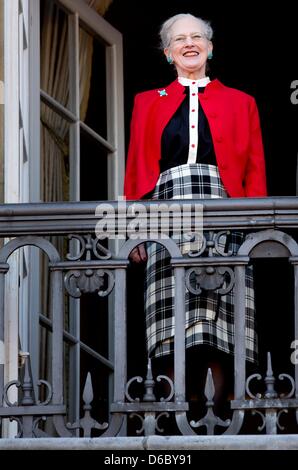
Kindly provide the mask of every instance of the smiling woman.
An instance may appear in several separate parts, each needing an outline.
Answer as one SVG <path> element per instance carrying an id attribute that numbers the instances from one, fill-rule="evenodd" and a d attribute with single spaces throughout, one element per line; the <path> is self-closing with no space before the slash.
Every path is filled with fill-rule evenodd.
<path id="1" fill-rule="evenodd" d="M 213 46 L 211 41 L 213 33 L 211 26 L 206 22 L 196 18 L 191 15 L 183 14 L 172 17 L 164 23 L 160 34 L 163 48 L 169 63 L 174 64 L 177 70 L 178 76 L 185 76 L 191 79 L 197 79 L 205 77 L 206 71 L 206 60 L 211 58 Z"/>
<path id="2" fill-rule="evenodd" d="M 208 22 L 189 14 L 178 14 L 166 21 L 162 26 L 160 33 L 163 50 L 168 62 L 174 65 L 178 76 L 174 82 L 161 90 L 151 90 L 136 95 L 132 119 L 125 185 L 126 198 L 135 199 L 143 197 L 154 189 L 161 172 L 182 164 L 191 164 L 196 163 L 214 165 L 229 197 L 266 196 L 266 181 L 263 148 L 258 112 L 254 98 L 241 91 L 227 87 L 216 79 L 211 81 L 206 74 L 207 60 L 211 58 L 212 48 L 212 30 Z M 194 40 L 192 36 L 200 36 L 200 41 Z M 177 37 L 184 40 L 177 43 Z"/>
<path id="3" fill-rule="evenodd" d="M 128 199 L 148 198 L 157 199 L 194 199 L 266 196 L 266 183 L 263 147 L 258 112 L 254 98 L 244 92 L 225 86 L 218 79 L 212 80 L 206 75 L 207 62 L 212 56 L 212 28 L 208 22 L 189 14 L 177 14 L 163 23 L 160 32 L 162 47 L 167 61 L 176 68 L 177 79 L 165 88 L 146 91 L 136 96 L 133 111 L 125 183 L 125 194 Z M 188 351 L 198 353 L 198 359 L 190 362 L 212 366 L 218 396 L 214 401 L 221 398 L 224 379 L 227 375 L 225 369 L 226 357 L 234 352 L 234 290 L 221 296 L 212 291 L 203 291 L 198 296 L 186 288 L 185 293 L 186 316 L 185 341 Z M 147 347 L 149 357 L 154 358 L 168 358 L 173 354 L 175 328 L 174 319 L 175 285 L 170 257 L 164 248 L 152 243 L 148 243 L 131 252 L 131 260 L 137 263 L 146 261 L 145 302 Z M 251 266 L 246 271 L 245 295 L 246 299 L 246 360 L 254 362 L 257 356 L 257 341 L 255 327 L 254 293 Z M 232 233 L 230 237 L 225 236 L 221 241 L 223 252 L 236 254 L 243 239 L 242 233 Z M 187 256 L 188 242 L 182 238 L 177 242 L 183 256 Z M 205 233 L 207 244 L 216 256 L 212 235 Z"/>

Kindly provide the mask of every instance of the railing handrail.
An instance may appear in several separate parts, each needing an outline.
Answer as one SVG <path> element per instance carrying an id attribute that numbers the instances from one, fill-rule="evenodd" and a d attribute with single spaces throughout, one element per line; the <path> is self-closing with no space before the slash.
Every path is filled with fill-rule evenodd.
<path id="1" fill-rule="evenodd" d="M 98 201 L 96 202 L 72 202 L 38 203 L 0 204 L 0 236 L 14 236 L 23 234 L 30 235 L 47 235 L 94 232 L 96 222 L 98 218 L 95 214 L 96 208 L 101 204 L 110 204 L 118 218 L 124 217 L 118 211 L 119 201 Z M 202 204 L 204 219 L 204 228 L 209 229 L 218 229 L 225 227 L 245 229 L 284 228 L 298 228 L 298 197 L 245 198 L 190 200 L 174 200 L 178 204 L 183 204 L 183 217 L 190 216 L 196 204 Z M 158 205 L 160 201 L 143 200 L 139 201 L 126 201 L 127 206 L 136 203 L 141 203 L 147 210 Z M 135 217 L 132 215 L 126 215 L 127 220 Z M 165 199 L 162 203 L 168 203 Z M 169 203 L 174 203 L 172 199 Z"/>
<path id="2" fill-rule="evenodd" d="M 298 423 L 297 404 L 298 364 L 295 364 L 295 378 L 285 373 L 274 376 L 270 354 L 268 354 L 266 375 L 256 374 L 246 376 L 246 321 L 247 313 L 246 280 L 248 263 L 256 258 L 288 258 L 293 268 L 295 286 L 298 281 L 298 244 L 292 233 L 297 237 L 298 219 L 298 197 L 263 198 L 176 200 L 107 201 L 10 204 L 0 205 L 0 236 L 13 239 L 5 240 L 0 253 L 0 338 L 4 345 L 5 333 L 5 315 L 10 315 L 5 300 L 5 277 L 9 271 L 8 257 L 16 250 L 25 246 L 36 246 L 48 256 L 49 283 L 46 310 L 49 314 L 41 317 L 41 325 L 51 332 L 48 372 L 37 384 L 44 388 L 40 395 L 42 402 L 37 399 L 28 352 L 23 353 L 24 363 L 19 379 L 5 383 L 4 364 L 0 365 L 0 418 L 14 417 L 18 424 L 18 437 L 40 437 L 46 433 L 39 425 L 40 416 L 49 417 L 58 436 L 69 437 L 79 431 L 89 438 L 93 429 L 104 431 L 100 437 L 115 436 L 125 431 L 126 415 L 141 418 L 141 428 L 137 430 L 146 436 L 160 431 L 159 418 L 173 412 L 179 432 L 185 435 L 198 435 L 194 429 L 205 426 L 209 435 L 214 434 L 214 426 L 225 428 L 222 434 L 237 434 L 241 430 L 246 410 L 255 412 L 263 419 L 259 430 L 266 428 L 266 434 L 274 434 L 282 427 L 279 421 L 280 414 L 289 408 L 295 409 Z M 173 271 L 174 300 L 172 305 L 175 325 L 174 348 L 174 379 L 163 373 L 157 376 L 148 359 L 146 376 L 128 377 L 128 320 L 127 285 L 129 254 L 140 242 L 138 237 L 127 236 L 129 227 L 140 214 L 140 219 L 151 224 L 139 225 L 141 240 L 156 241 L 165 247 L 171 259 L 169 265 Z M 230 419 L 222 420 L 214 411 L 215 386 L 211 369 L 208 369 L 204 391 L 207 413 L 198 420 L 189 421 L 185 374 L 186 355 L 185 344 L 186 306 L 185 297 L 186 289 L 194 295 L 200 295 L 203 289 L 225 296 L 234 288 L 234 320 L 234 399 L 230 401 L 232 414 Z M 64 339 L 69 344 L 77 343 L 81 349 L 113 371 L 113 391 L 109 411 L 109 423 L 94 420 L 91 413 L 94 395 L 90 371 L 88 372 L 83 392 L 83 417 L 78 416 L 69 423 L 64 399 L 66 362 L 69 369 L 73 364 L 64 360 Z M 96 294 L 107 298 L 113 290 L 113 296 L 108 311 L 114 340 L 113 353 L 105 358 L 66 330 L 65 294 L 77 300 L 82 294 Z M 111 221 L 112 230 L 126 242 L 119 248 L 116 244 L 109 248 L 99 238 L 110 234 L 105 230 L 97 232 L 97 223 L 101 219 Z M 47 239 L 53 235 L 59 235 L 64 246 L 64 236 L 70 235 L 69 251 L 56 249 L 55 240 Z M 180 244 L 179 232 L 173 232 L 177 226 L 184 235 L 191 235 L 188 242 L 201 241 L 201 245 L 190 248 Z M 246 233 L 245 238 L 236 234 L 241 240 L 236 253 L 229 247 L 235 228 Z M 295 342 L 298 335 L 298 297 L 295 290 L 293 326 Z M 156 383 L 163 379 L 168 395 L 160 397 L 154 392 Z M 274 388 L 275 382 L 284 379 L 288 381 L 287 395 Z M 250 382 L 263 376 L 263 389 L 250 388 Z M 10 400 L 10 387 L 20 388 L 16 404 Z"/>

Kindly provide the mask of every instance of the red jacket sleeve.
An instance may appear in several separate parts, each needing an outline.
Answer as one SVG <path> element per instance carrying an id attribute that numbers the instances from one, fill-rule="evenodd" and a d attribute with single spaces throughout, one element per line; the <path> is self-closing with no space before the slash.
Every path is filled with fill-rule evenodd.
<path id="1" fill-rule="evenodd" d="M 257 107 L 254 98 L 251 98 L 249 111 L 250 115 L 250 135 L 249 154 L 245 174 L 244 187 L 246 197 L 262 197 L 267 196 L 266 174 L 264 154 L 262 138 L 259 115 Z"/>
<path id="2" fill-rule="evenodd" d="M 130 127 L 130 137 L 126 167 L 124 187 L 124 193 L 127 199 L 134 199 L 137 197 L 135 196 L 139 191 L 138 182 L 141 177 L 141 173 L 140 175 L 141 168 L 139 156 L 140 148 L 139 150 L 140 141 L 142 141 L 142 134 L 144 131 L 144 126 L 142 126 L 143 119 L 141 117 L 141 107 L 139 106 L 139 102 L 138 95 L 135 95 L 134 103 Z"/>
<path id="3" fill-rule="evenodd" d="M 141 121 L 138 117 L 138 95 L 135 96 L 130 127 L 130 136 L 126 166 L 124 185 L 124 193 L 127 199 L 134 199 L 134 195 L 136 191 L 137 184 L 138 170 L 138 157 L 137 159 L 138 151 L 138 136 L 140 136 L 141 128 Z"/>

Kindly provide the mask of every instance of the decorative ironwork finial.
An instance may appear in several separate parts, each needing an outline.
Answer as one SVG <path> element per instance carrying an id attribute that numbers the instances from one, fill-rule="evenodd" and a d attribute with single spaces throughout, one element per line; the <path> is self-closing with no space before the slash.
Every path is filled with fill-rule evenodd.
<path id="1" fill-rule="evenodd" d="M 91 433 L 92 429 L 96 429 L 103 430 L 107 429 L 109 423 L 103 423 L 101 424 L 92 418 L 91 413 L 92 408 L 91 403 L 94 397 L 91 376 L 90 372 L 88 372 L 85 383 L 83 393 L 83 401 L 84 403 L 83 408 L 84 412 L 84 416 L 76 422 L 72 424 L 68 422 L 67 427 L 69 429 L 83 429 L 83 433 L 84 437 L 91 437 Z"/>
<path id="2" fill-rule="evenodd" d="M 206 426 L 208 436 L 209 435 L 214 435 L 214 430 L 215 426 L 227 427 L 231 424 L 229 419 L 224 421 L 220 418 L 215 415 L 213 411 L 214 403 L 213 399 L 215 394 L 215 390 L 213 378 L 211 369 L 208 368 L 205 386 L 204 392 L 207 400 L 206 401 L 207 412 L 205 416 L 197 422 L 191 420 L 190 424 L 192 427 L 197 428 L 202 426 Z"/>
<path id="3" fill-rule="evenodd" d="M 153 379 L 151 363 L 151 359 L 149 358 L 148 357 L 147 370 L 147 374 L 144 383 L 145 392 L 143 396 L 143 401 L 145 402 L 156 401 L 156 398 L 153 392 L 153 391 L 155 384 L 155 380 Z"/>
<path id="4" fill-rule="evenodd" d="M 264 394 L 265 399 L 266 398 L 276 398 L 278 395 L 274 387 L 275 381 L 276 381 L 274 376 L 273 373 L 271 357 L 271 353 L 267 351 L 267 368 L 266 375 L 264 379 L 264 381 L 266 385 L 266 390 Z"/>
<path id="5" fill-rule="evenodd" d="M 28 352 L 24 357 L 24 353 L 23 352 L 24 362 L 24 376 L 23 381 L 21 385 L 21 387 L 23 395 L 21 402 L 21 404 L 25 406 L 32 405 L 35 403 L 34 390 L 32 379 L 30 372 L 30 357 Z"/>

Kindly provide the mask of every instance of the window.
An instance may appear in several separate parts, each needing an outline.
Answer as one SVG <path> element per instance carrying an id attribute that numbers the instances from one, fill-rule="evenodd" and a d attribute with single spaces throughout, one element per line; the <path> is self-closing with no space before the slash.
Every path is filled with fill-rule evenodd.
<path id="1" fill-rule="evenodd" d="M 122 66 L 122 35 L 89 6 L 95 2 L 88 0 L 5 0 L 5 99 L 8 104 L 5 111 L 5 202 L 33 202 L 78 201 L 91 197 L 98 199 L 116 199 L 122 192 L 124 168 L 123 77 Z M 41 341 L 49 334 L 51 320 L 46 316 L 47 278 L 44 274 L 46 266 L 37 249 L 25 249 L 15 252 L 10 258 L 10 270 L 6 290 L 8 315 L 14 327 L 8 331 L 9 356 L 15 358 L 14 365 L 7 375 L 8 379 L 14 379 L 17 375 L 17 359 L 19 347 L 30 350 L 32 367 L 35 378 L 40 376 L 40 369 L 46 370 L 46 355 L 38 354 Z M 68 381 L 73 419 L 77 416 L 79 408 L 80 378 L 80 362 L 87 358 L 110 365 L 108 360 L 93 344 L 89 345 L 90 335 L 85 334 L 84 322 L 79 301 L 75 300 L 69 303 L 65 325 L 68 341 L 65 346 L 65 354 L 71 365 L 71 374 Z M 65 256 L 66 250 L 63 240 L 58 250 Z M 90 191 L 96 182 L 100 191 Z M 39 327 L 40 320 L 47 335 Z M 100 88 L 96 88 L 96 80 L 100 81 Z M 18 42 L 14 39 L 18 30 Z"/>
<path id="2" fill-rule="evenodd" d="M 80 1 L 63 0 L 55 2 L 48 0 L 41 3 L 41 75 L 41 165 L 42 199 L 46 201 L 105 199 L 116 199 L 122 192 L 124 164 L 123 84 L 122 67 L 122 35 L 92 9 Z M 81 390 L 81 383 L 85 378 L 85 365 L 92 368 L 97 375 L 113 369 L 108 357 L 112 345 L 107 344 L 101 349 L 97 346 L 102 343 L 98 335 L 102 329 L 98 322 L 98 315 L 91 315 L 90 311 L 108 310 L 108 305 L 103 303 L 99 305 L 95 298 L 90 307 L 89 299 L 70 299 L 66 309 L 65 327 L 67 340 L 65 347 L 65 357 L 70 373 L 68 377 L 71 418 L 75 420 L 79 413 Z M 60 252 L 66 249 L 61 245 Z M 110 327 L 105 323 L 104 328 Z"/>
<path id="3" fill-rule="evenodd" d="M 42 3 L 41 14 L 41 112 L 42 132 L 47 140 L 47 145 L 42 147 L 43 166 L 42 171 L 44 200 L 81 200 L 80 174 L 82 170 L 86 171 L 86 165 L 92 174 L 92 162 L 87 161 L 88 155 L 92 154 L 94 158 L 103 159 L 103 166 L 106 170 L 107 190 L 106 199 L 115 199 L 121 194 L 124 169 L 123 114 L 122 39 L 121 34 L 111 26 L 91 8 L 79 1 L 60 0 L 58 3 L 48 0 Z M 96 96 L 92 80 L 93 73 L 100 77 Z M 56 165 L 51 166 L 49 161 L 55 152 Z M 52 182 L 60 179 L 54 187 Z M 86 158 L 87 165 L 82 162 Z M 95 99 L 95 104 L 89 101 Z M 95 65 L 94 58 L 98 60 Z"/>

